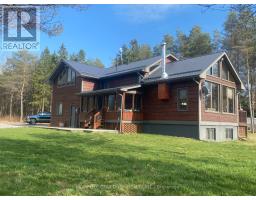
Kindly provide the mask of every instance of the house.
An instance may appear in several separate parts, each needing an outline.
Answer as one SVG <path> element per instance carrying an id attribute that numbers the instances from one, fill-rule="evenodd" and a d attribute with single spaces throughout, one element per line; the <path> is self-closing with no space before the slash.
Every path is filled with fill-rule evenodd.
<path id="1" fill-rule="evenodd" d="M 244 86 L 225 52 L 217 53 L 191 58 L 179 60 L 171 54 L 165 56 L 165 45 L 163 45 L 163 56 L 159 56 L 110 68 L 100 68 L 66 60 L 61 60 L 58 66 L 52 74 L 49 79 L 52 86 L 52 118 L 51 125 L 55 126 L 114 129 L 123 132 L 137 132 L 166 134 L 171 135 L 194 138 L 202 140 L 212 140 L 216 141 L 235 140 L 239 137 L 246 137 L 247 132 L 246 123 L 246 112 L 241 110 L 239 104 L 239 92 L 244 89 Z"/>

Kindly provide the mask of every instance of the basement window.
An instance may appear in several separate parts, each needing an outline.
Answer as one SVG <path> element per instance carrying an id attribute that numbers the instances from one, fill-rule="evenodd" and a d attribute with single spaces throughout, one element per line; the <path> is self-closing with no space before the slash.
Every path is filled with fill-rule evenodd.
<path id="1" fill-rule="evenodd" d="M 226 139 L 229 140 L 233 140 L 233 128 L 226 128 L 225 132 L 226 136 Z"/>
<path id="2" fill-rule="evenodd" d="M 214 128 L 207 128 L 206 131 L 206 139 L 209 140 L 216 140 L 216 129 Z"/>

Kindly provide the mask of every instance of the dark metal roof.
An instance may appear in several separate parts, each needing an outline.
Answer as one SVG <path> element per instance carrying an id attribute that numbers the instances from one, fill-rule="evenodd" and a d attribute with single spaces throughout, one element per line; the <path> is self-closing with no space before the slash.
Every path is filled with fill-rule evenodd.
<path id="1" fill-rule="evenodd" d="M 74 69 L 78 74 L 82 76 L 89 77 L 97 79 L 120 75 L 128 73 L 141 71 L 145 69 L 147 67 L 152 65 L 153 64 L 159 64 L 161 61 L 161 56 L 157 56 L 155 57 L 154 57 L 138 61 L 129 63 L 130 64 L 125 64 L 108 68 L 102 68 L 95 66 L 88 65 L 73 61 L 65 60 L 61 60 L 58 67 L 55 70 L 50 77 L 49 79 L 51 82 L 60 71 L 61 71 L 62 65 L 66 65 Z M 170 54 L 166 56 L 172 58 L 172 60 L 177 60 L 177 58 Z"/>
<path id="2" fill-rule="evenodd" d="M 191 77 L 198 76 L 205 70 L 217 59 L 225 53 L 223 52 L 219 53 L 217 53 L 191 58 L 186 59 L 173 62 L 166 64 L 166 72 L 168 75 L 168 79 L 170 79 L 185 78 L 191 76 Z M 151 74 L 146 78 L 144 80 L 145 82 L 154 80 L 155 79 L 161 79 L 162 70 L 163 69 L 159 68 Z"/>

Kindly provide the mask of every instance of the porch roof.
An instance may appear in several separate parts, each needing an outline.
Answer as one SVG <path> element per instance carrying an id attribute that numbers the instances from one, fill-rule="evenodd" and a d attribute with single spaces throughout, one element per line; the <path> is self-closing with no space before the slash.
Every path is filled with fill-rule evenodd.
<path id="1" fill-rule="evenodd" d="M 142 86 L 138 84 L 137 85 L 133 85 L 123 86 L 113 88 L 109 88 L 97 90 L 89 91 L 78 93 L 78 95 L 82 96 L 99 95 L 105 94 L 109 94 L 117 92 L 121 92 L 121 91 L 125 92 L 130 90 L 139 88 Z"/>

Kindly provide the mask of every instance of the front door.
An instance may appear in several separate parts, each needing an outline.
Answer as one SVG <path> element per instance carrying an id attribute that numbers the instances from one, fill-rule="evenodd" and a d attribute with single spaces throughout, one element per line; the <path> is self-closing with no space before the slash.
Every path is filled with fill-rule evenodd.
<path id="1" fill-rule="evenodd" d="M 76 111 L 76 107 L 75 106 L 71 106 L 71 112 L 70 127 L 72 128 L 76 128 L 77 127 L 77 123 L 75 122 L 77 122 Z"/>

